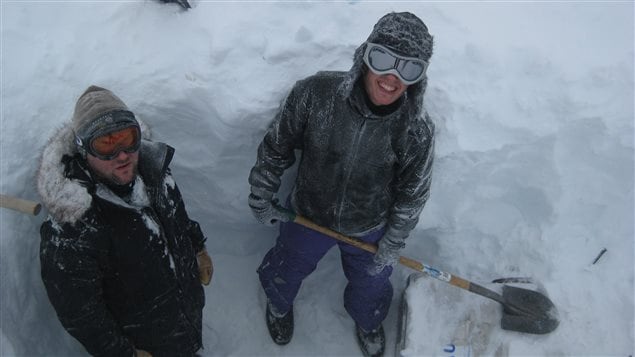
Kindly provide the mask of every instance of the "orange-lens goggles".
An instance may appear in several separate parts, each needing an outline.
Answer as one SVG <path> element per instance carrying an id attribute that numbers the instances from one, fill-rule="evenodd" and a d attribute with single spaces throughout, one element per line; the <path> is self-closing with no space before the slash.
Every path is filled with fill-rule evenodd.
<path id="1" fill-rule="evenodd" d="M 126 128 L 97 137 L 92 140 L 90 144 L 91 150 L 91 154 L 103 160 L 111 160 L 118 156 L 121 151 L 132 153 L 138 151 L 140 144 L 140 135 L 139 128 L 135 126 L 131 126 Z"/>

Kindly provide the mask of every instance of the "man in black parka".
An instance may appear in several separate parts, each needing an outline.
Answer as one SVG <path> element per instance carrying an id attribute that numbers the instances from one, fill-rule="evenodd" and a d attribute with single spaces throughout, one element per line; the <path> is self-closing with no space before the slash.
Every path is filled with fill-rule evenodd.
<path id="1" fill-rule="evenodd" d="M 191 356 L 202 347 L 202 311 L 205 301 L 202 284 L 209 284 L 213 270 L 211 261 L 205 249 L 205 238 L 198 224 L 188 217 L 181 195 L 168 169 L 175 149 L 165 144 L 142 139 L 141 127 L 135 116 L 117 96 L 103 88 L 91 86 L 78 98 L 72 121 L 58 130 L 44 149 L 37 178 L 38 192 L 50 214 L 41 227 L 41 275 L 50 300 L 64 328 L 81 343 L 92 356 Z"/>
<path id="2" fill-rule="evenodd" d="M 257 160 L 249 175 L 251 190 L 248 201 L 254 215 L 264 225 L 282 220 L 277 244 L 266 254 L 258 270 L 261 283 L 267 297 L 266 322 L 274 342 L 282 345 L 290 342 L 293 331 L 293 303 L 303 280 L 316 269 L 318 261 L 337 243 L 341 253 L 342 264 L 348 283 L 344 292 L 344 306 L 355 322 L 357 339 L 365 356 L 382 356 L 385 340 L 382 323 L 388 312 L 393 292 L 389 277 L 410 232 L 417 224 L 421 210 L 429 197 L 434 147 L 434 126 L 423 106 L 423 97 L 427 84 L 426 70 L 432 54 L 433 39 L 424 23 L 414 13 L 388 13 L 377 22 L 368 38 L 355 50 L 353 67 L 347 72 L 321 72 L 297 82 L 284 102 L 258 149 Z M 378 246 L 377 255 L 373 255 L 291 222 L 274 204 L 284 171 L 295 163 L 295 150 L 302 151 L 289 204 L 295 212 L 320 225 Z"/>

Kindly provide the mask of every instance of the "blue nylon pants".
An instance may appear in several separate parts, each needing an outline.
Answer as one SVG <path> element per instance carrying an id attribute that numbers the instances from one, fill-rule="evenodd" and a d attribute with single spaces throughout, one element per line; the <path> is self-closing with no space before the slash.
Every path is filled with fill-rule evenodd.
<path id="1" fill-rule="evenodd" d="M 265 256 L 258 270 L 259 277 L 264 290 L 269 300 L 277 311 L 283 313 L 290 310 L 303 280 L 316 269 L 317 264 L 330 248 L 337 244 L 340 249 L 342 265 L 348 283 L 344 292 L 344 307 L 356 323 L 365 330 L 369 331 L 378 327 L 387 315 L 393 295 L 393 288 L 389 280 L 393 267 L 387 267 L 377 275 L 372 275 L 367 272 L 374 265 L 372 254 L 364 251 L 292 222 L 285 223 L 280 222 L 280 234 L 275 245 Z M 384 230 L 382 229 L 362 237 L 363 241 L 374 244 L 383 236 Z"/>

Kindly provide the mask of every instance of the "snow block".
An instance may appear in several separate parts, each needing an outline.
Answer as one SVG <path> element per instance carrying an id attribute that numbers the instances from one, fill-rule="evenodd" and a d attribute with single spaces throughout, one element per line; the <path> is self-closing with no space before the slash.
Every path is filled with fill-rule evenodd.
<path id="1" fill-rule="evenodd" d="M 490 356 L 505 357 L 510 355 L 510 334 L 500 328 L 502 309 L 498 303 L 429 277 L 419 272 L 409 275 L 408 283 L 402 298 L 397 346 L 395 356 L 430 356 L 457 357 Z M 495 291 L 501 288 L 502 284 L 489 284 L 485 286 Z"/>

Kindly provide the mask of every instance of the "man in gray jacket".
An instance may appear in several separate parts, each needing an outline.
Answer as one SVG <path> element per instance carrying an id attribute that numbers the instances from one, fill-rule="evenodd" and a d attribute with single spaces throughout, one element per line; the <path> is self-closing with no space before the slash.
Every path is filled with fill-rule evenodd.
<path id="1" fill-rule="evenodd" d="M 385 343 L 382 323 L 388 312 L 393 292 L 389 277 L 410 232 L 415 226 L 429 194 L 434 144 L 434 127 L 423 107 L 423 97 L 427 84 L 426 70 L 432 53 L 433 39 L 424 23 L 412 13 L 389 13 L 378 21 L 369 37 L 355 52 L 353 66 L 349 72 L 320 72 L 296 83 L 267 132 L 258 150 L 257 160 L 249 176 L 250 189 L 249 204 L 255 217 L 262 223 L 270 225 L 281 220 L 278 242 L 266 255 L 258 271 L 267 299 L 266 321 L 273 340 L 282 345 L 290 342 L 293 331 L 293 303 L 302 282 L 316 267 L 318 262 L 332 246 L 338 244 L 341 252 L 343 269 L 349 282 L 344 293 L 345 308 L 356 323 L 356 334 L 363 353 L 368 356 L 382 356 Z M 332 230 L 378 245 L 378 253 L 374 255 L 336 241 L 324 235 L 291 222 L 277 209 L 275 196 L 280 186 L 282 173 L 295 162 L 295 150 L 302 151 L 297 175 L 288 203 L 296 213 Z"/>

